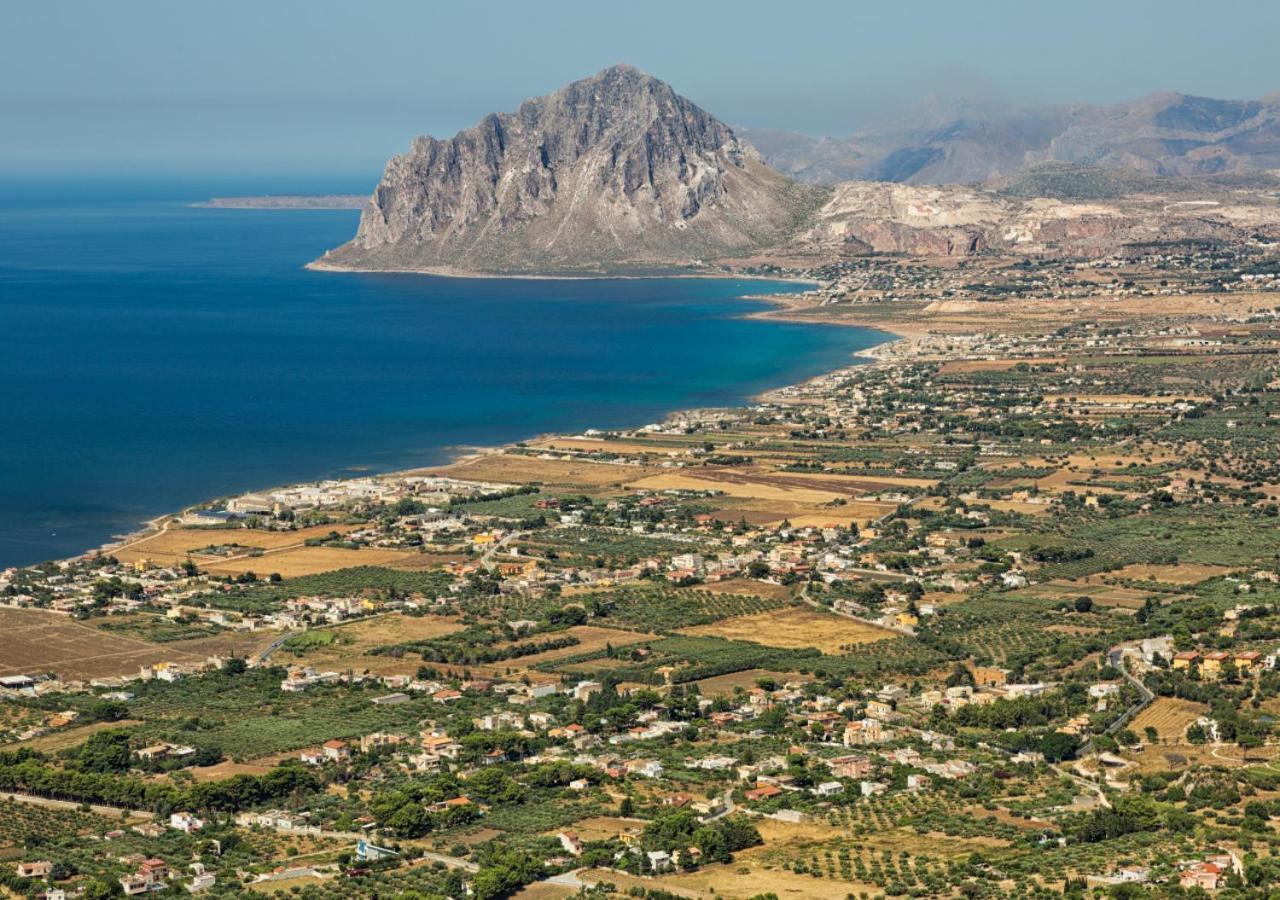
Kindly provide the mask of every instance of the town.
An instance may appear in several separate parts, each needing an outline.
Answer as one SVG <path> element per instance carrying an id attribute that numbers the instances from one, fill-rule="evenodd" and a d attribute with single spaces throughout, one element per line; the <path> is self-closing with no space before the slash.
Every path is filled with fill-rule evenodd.
<path id="1" fill-rule="evenodd" d="M 910 260 L 877 254 L 834 267 L 782 269 L 822 283 L 765 314 L 800 321 L 873 325 L 900 336 L 845 369 L 767 394 L 743 409 L 688 410 L 631 430 L 543 436 L 433 469 L 285 487 L 202 503 L 101 551 L 0 575 L 0 890 L 21 897 L 183 896 L 412 897 L 947 897 L 1265 895 L 1280 879 L 1280 748 L 1273 727 L 1280 710 L 1280 292 L 1274 252 L 1262 244 L 1242 249 L 1144 248 L 1097 261 Z"/>

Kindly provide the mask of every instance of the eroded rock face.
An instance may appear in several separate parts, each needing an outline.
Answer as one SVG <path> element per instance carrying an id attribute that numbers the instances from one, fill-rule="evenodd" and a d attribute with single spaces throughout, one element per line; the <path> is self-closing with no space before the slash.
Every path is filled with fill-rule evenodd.
<path id="1" fill-rule="evenodd" d="M 668 266 L 703 257 L 739 253 L 786 239 L 823 196 L 823 191 L 798 185 L 760 164 L 754 149 L 738 140 L 732 130 L 655 78 L 627 66 L 616 66 L 543 97 L 524 102 L 514 113 L 495 114 L 446 141 L 420 136 L 406 154 L 393 158 L 364 211 L 356 238 L 326 257 L 325 263 L 376 268 L 455 268 L 489 272 Z"/>

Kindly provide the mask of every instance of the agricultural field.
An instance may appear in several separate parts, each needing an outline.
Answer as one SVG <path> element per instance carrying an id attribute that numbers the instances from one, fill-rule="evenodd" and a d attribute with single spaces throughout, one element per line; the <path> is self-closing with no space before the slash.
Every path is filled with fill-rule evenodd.
<path id="1" fill-rule="evenodd" d="M 459 631 L 463 626 L 454 619 L 435 616 L 411 616 L 392 614 L 363 619 L 351 623 L 307 631 L 283 645 L 280 660 L 290 660 L 322 670 L 369 672 L 380 675 L 413 675 L 421 663 L 416 658 L 392 656 L 370 652 L 377 648 L 392 644 L 439 637 Z"/>
<path id="2" fill-rule="evenodd" d="M 664 632 L 674 631 L 680 628 L 777 609 L 789 604 L 785 597 L 788 591 L 772 585 L 758 585 L 763 589 L 757 593 L 745 593 L 752 585 L 743 585 L 743 591 L 714 591 L 713 587 L 673 588 L 664 585 L 642 584 L 622 587 L 605 592 L 594 592 L 578 596 L 584 602 L 600 604 L 607 623 L 621 627 Z M 770 599 L 760 594 L 771 594 Z"/>
<path id="3" fill-rule="evenodd" d="M 805 608 L 793 607 L 786 609 L 733 618 L 680 630 L 683 634 L 718 637 L 734 640 L 750 640 L 773 647 L 794 648 L 815 648 L 827 654 L 839 654 L 859 645 L 875 642 L 893 636 L 893 632 L 844 617 Z"/>
<path id="4" fill-rule="evenodd" d="M 239 575 L 248 571 L 259 575 L 278 574 L 285 578 L 296 578 L 361 566 L 375 567 L 411 564 L 419 554 L 415 551 L 375 548 L 355 549 L 325 546 L 299 546 L 267 551 L 260 555 L 208 562 L 196 560 L 202 569 L 212 575 Z"/>
<path id="5" fill-rule="evenodd" d="M 1182 743 L 1187 727 L 1209 712 L 1207 704 L 1168 697 L 1159 697 L 1133 720 L 1130 728 L 1141 737 L 1145 737 L 1148 728 L 1155 728 L 1159 743 L 1166 744 Z"/>
<path id="6" fill-rule="evenodd" d="M 223 560 L 230 556 L 248 554 L 257 551 L 276 551 L 286 548 L 303 546 L 308 539 L 321 538 L 335 531 L 342 534 L 358 526 L 337 524 L 316 526 L 288 531 L 274 531 L 239 528 L 189 528 L 171 525 L 156 533 L 111 550 L 113 556 L 125 563 L 148 563 L 158 566 L 170 566 L 180 564 L 189 557 L 198 564 Z M 218 548 L 218 552 L 207 552 L 212 548 Z"/>
<path id="7" fill-rule="evenodd" d="M 56 613 L 32 609 L 0 608 L 0 675 L 54 672 L 67 681 L 136 673 L 139 667 L 164 661 L 200 663 L 205 657 L 178 644 L 163 645 L 149 643 L 136 638 L 111 634 Z"/>

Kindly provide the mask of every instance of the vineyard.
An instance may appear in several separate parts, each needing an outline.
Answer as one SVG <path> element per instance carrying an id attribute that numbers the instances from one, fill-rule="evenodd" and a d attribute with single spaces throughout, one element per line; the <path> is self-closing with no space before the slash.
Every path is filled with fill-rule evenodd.
<path id="1" fill-rule="evenodd" d="M 679 589 L 664 585 L 653 584 L 621 587 L 607 592 L 583 595 L 579 598 L 585 603 L 597 602 L 606 613 L 604 621 L 611 626 L 667 633 L 683 628 L 712 623 L 725 619 L 770 611 L 788 605 L 786 600 L 707 591 L 700 589 Z"/>

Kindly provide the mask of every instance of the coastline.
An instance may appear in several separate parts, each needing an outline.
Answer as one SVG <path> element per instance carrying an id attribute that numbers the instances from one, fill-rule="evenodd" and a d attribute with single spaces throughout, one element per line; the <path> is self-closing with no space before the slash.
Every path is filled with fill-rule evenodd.
<path id="1" fill-rule="evenodd" d="M 854 362 L 810 377 L 802 381 L 777 386 L 747 397 L 749 402 L 776 402 L 784 400 L 787 393 L 798 387 L 823 381 L 865 365 L 884 365 L 898 362 L 925 333 L 905 329 L 891 330 L 882 324 L 847 320 L 820 320 L 797 315 L 796 310 L 811 308 L 816 304 L 806 301 L 803 294 L 744 295 L 739 299 L 770 304 L 776 308 L 743 313 L 744 318 L 822 326 L 856 327 L 881 332 L 887 336 L 886 341 L 850 354 Z M 454 468 L 483 457 L 502 453 L 520 443 L 554 437 L 553 433 L 526 436 L 500 445 L 458 447 L 445 463 L 375 472 L 375 477 L 400 477 L 426 471 L 445 473 Z M 65 559 L 70 560 L 106 554 L 161 532 L 186 513 L 219 498 L 214 497 L 175 511 L 163 513 L 145 521 L 139 530 L 116 536 L 110 541 Z M 766 276 L 740 276 L 690 273 L 665 276 L 671 278 L 736 278 L 788 283 L 821 284 L 809 279 Z M 488 279 L 508 277 L 477 274 L 454 275 L 420 270 L 405 270 L 404 274 L 427 274 L 449 277 Z M 534 280 L 567 280 L 554 276 L 509 276 Z M 673 409 L 664 414 L 664 420 L 687 413 L 690 409 Z M 602 279 L 644 279 L 657 276 L 598 276 Z M 276 484 L 247 491 L 272 490 L 287 486 Z M 382 272 L 391 270 L 332 269 L 336 271 Z M 312 264 L 305 266 L 320 271 L 332 271 Z"/>
<path id="2" fill-rule="evenodd" d="M 817 288 L 822 283 L 817 280 L 784 275 L 763 275 L 714 272 L 682 272 L 670 270 L 631 274 L 617 273 L 606 270 L 587 274 L 488 273 L 444 267 L 373 268 L 335 265 L 316 259 L 301 266 L 306 270 L 329 273 L 372 274 L 406 274 L 458 279 L 544 281 L 616 281 L 674 279 L 715 279 L 752 280 L 799 284 Z M 762 295 L 743 299 L 765 299 Z"/>

